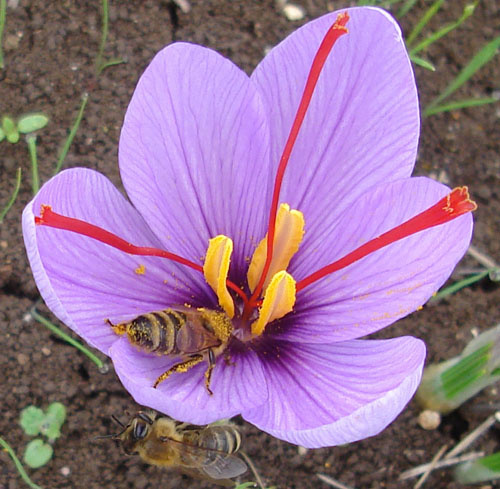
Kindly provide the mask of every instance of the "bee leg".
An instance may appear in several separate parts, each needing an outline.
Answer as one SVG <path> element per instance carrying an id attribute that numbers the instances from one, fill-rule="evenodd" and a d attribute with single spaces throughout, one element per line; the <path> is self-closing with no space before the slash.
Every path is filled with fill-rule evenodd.
<path id="1" fill-rule="evenodd" d="M 210 387 L 211 378 L 213 369 L 214 369 L 216 361 L 216 358 L 214 353 L 212 349 L 208 349 L 208 367 L 205 373 L 205 385 L 209 395 L 213 395 L 213 393 Z"/>
<path id="2" fill-rule="evenodd" d="M 113 324 L 109 319 L 105 319 L 105 321 L 113 330 L 116 334 L 121 335 L 125 334 L 126 332 L 126 324 L 124 323 Z"/>
<path id="3" fill-rule="evenodd" d="M 203 355 L 194 355 L 186 360 L 173 366 L 168 370 L 158 377 L 153 386 L 155 388 L 162 382 L 168 378 L 172 373 L 181 372 L 185 372 L 192 368 L 203 360 Z"/>

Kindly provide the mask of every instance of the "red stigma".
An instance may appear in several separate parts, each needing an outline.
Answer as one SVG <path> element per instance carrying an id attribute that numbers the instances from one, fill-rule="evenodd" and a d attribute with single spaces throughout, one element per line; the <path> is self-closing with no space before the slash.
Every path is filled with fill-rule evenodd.
<path id="1" fill-rule="evenodd" d="M 392 243 L 424 230 L 450 221 L 466 213 L 476 210 L 477 206 L 475 202 L 470 199 L 467 187 L 459 187 L 452 190 L 452 192 L 429 208 L 398 226 L 369 241 L 355 250 L 338 260 L 324 267 L 297 283 L 296 288 L 297 292 L 327 275 L 344 268 L 372 253 Z"/>
<path id="2" fill-rule="evenodd" d="M 173 253 L 153 247 L 148 247 L 136 246 L 130 243 L 116 235 L 102 228 L 79 219 L 69 217 L 53 212 L 50 205 L 41 205 L 40 217 L 35 216 L 35 224 L 73 232 L 88 237 L 131 255 L 152 256 L 168 259 L 189 267 L 199 272 L 203 273 L 203 267 L 200 265 Z M 248 300 L 245 293 L 237 286 L 232 282 L 228 280 L 227 286 L 240 295 L 245 304 Z"/>
<path id="3" fill-rule="evenodd" d="M 328 57 L 335 43 L 340 37 L 349 32 L 345 26 L 349 20 L 349 14 L 345 12 L 338 15 L 334 23 L 328 30 L 314 58 L 296 114 L 278 166 L 274 187 L 268 224 L 267 254 L 265 263 L 261 277 L 250 299 L 251 306 L 254 307 L 260 295 L 272 260 L 277 211 L 279 202 L 279 195 L 285 171 L 294 145 L 308 109 L 315 88 L 321 72 Z"/>

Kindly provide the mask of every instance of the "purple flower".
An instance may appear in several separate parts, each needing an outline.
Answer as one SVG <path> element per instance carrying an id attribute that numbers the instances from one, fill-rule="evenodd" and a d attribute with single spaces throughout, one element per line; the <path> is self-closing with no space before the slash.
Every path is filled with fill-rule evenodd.
<path id="1" fill-rule="evenodd" d="M 424 343 L 410 336 L 380 341 L 361 339 L 417 309 L 443 284 L 469 245 L 472 229 L 471 204 L 465 189 L 450 189 L 425 177 L 410 178 L 416 155 L 419 130 L 418 100 L 412 70 L 398 26 L 388 14 L 376 8 L 352 8 L 347 15 L 329 14 L 305 25 L 269 52 L 250 78 L 229 61 L 207 48 L 185 43 L 173 43 L 158 54 L 141 77 L 125 117 L 119 145 L 120 171 L 131 205 L 103 175 L 81 167 L 64 171 L 49 181 L 23 212 L 23 229 L 28 256 L 40 293 L 56 316 L 95 347 L 111 357 L 119 377 L 137 402 L 188 422 L 202 424 L 239 414 L 266 432 L 293 443 L 314 447 L 347 443 L 377 434 L 399 414 L 418 387 L 425 355 Z M 214 368 L 209 396 L 204 381 L 205 363 L 172 375 L 153 389 L 156 379 L 180 359 L 140 351 L 106 324 L 128 321 L 139 315 L 185 304 L 223 311 L 233 318 L 233 335 L 227 349 L 231 362 L 219 357 Z M 276 239 L 265 241 L 266 232 Z"/>

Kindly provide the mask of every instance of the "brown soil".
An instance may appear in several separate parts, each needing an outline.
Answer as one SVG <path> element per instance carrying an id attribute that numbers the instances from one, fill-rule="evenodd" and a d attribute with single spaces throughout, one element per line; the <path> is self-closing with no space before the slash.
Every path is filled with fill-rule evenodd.
<path id="1" fill-rule="evenodd" d="M 110 31 L 105 56 L 125 58 L 128 63 L 109 68 L 97 79 L 93 70 L 100 37 L 100 2 L 20 0 L 19 5 L 8 9 L 4 39 L 6 68 L 0 72 L 0 114 L 18 115 L 35 110 L 49 114 L 50 125 L 41 132 L 38 142 L 41 182 L 46 181 L 53 171 L 57 155 L 78 109 L 82 93 L 89 91 L 90 101 L 66 162 L 66 167 L 80 165 L 100 170 L 118 185 L 117 146 L 123 115 L 139 76 L 158 49 L 175 40 L 186 40 L 215 48 L 250 73 L 267 49 L 304 22 L 325 13 L 328 8 L 342 8 L 346 3 L 322 0 L 296 0 L 308 10 L 305 21 L 289 22 L 271 0 L 242 1 L 226 0 L 191 0 L 192 10 L 185 14 L 165 0 L 110 2 Z M 7 202 L 17 166 L 23 168 L 23 182 L 18 200 L 0 228 L 0 332 L 2 340 L 0 363 L 2 370 L 0 433 L 20 455 L 27 440 L 18 423 L 19 411 L 31 403 L 42 407 L 57 399 L 68 407 L 68 418 L 50 464 L 29 474 L 42 488 L 153 488 L 206 487 L 206 484 L 129 459 L 110 441 L 92 442 L 92 437 L 115 431 L 110 417 L 113 413 L 122 418 L 138 409 L 111 369 L 105 376 L 86 358 L 26 315 L 38 296 L 24 252 L 19 217 L 31 194 L 29 159 L 24 140 L 15 145 L 0 142 L 0 203 Z M 284 489 L 326 487 L 315 475 L 322 472 L 357 489 L 413 487 L 414 481 L 398 482 L 400 472 L 431 459 L 442 445 L 451 445 L 498 407 L 497 390 L 492 387 L 448 417 L 437 431 L 425 432 L 417 424 L 418 407 L 413 403 L 382 435 L 352 445 L 298 453 L 297 447 L 278 441 L 239 420 L 246 438 L 245 449 L 268 484 Z M 500 185 L 500 108 L 492 105 L 433 116 L 424 120 L 417 173 L 436 176 L 453 186 L 467 184 L 478 203 L 474 244 L 500 261 L 499 189 Z M 426 340 L 430 361 L 438 361 L 458 353 L 471 337 L 471 329 L 484 330 L 500 321 L 500 289 L 486 280 L 401 321 L 384 332 L 388 336 L 411 334 Z M 428 50 L 427 56 L 438 68 L 436 74 L 416 67 L 423 106 L 439 93 L 484 43 L 500 32 L 500 14 L 497 0 L 483 0 L 464 26 Z M 500 65 L 494 61 L 481 70 L 456 97 L 486 96 L 499 89 Z M 0 489 L 25 487 L 7 454 L 0 453 Z M 460 16 L 465 1 L 446 2 L 444 9 L 430 25 L 435 28 Z M 434 472 L 425 486 L 440 489 L 459 488 L 447 471 Z M 491 453 L 499 448 L 499 431 L 491 430 L 476 446 Z M 432 2 L 420 2 L 402 24 L 407 30 Z M 458 269 L 477 265 L 468 257 Z"/>

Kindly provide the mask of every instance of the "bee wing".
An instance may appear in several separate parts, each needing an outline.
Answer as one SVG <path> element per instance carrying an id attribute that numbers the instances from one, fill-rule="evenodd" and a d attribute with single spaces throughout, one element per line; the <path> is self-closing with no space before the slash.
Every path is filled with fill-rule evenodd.
<path id="1" fill-rule="evenodd" d="M 208 465 L 203 466 L 203 471 L 209 476 L 214 479 L 222 479 L 233 478 L 247 472 L 247 464 L 237 457 L 229 455 L 217 454 L 212 462 Z"/>
<path id="2" fill-rule="evenodd" d="M 204 447 L 195 446 L 187 443 L 175 441 L 182 446 L 181 455 L 182 465 L 186 468 L 196 468 L 209 477 L 216 480 L 233 478 L 246 472 L 247 468 L 247 464 L 237 457 L 226 453 Z M 167 441 L 166 439 L 161 441 Z"/>

